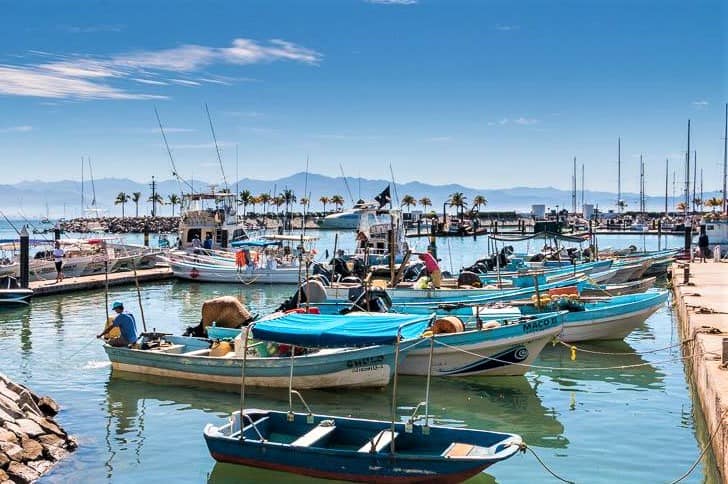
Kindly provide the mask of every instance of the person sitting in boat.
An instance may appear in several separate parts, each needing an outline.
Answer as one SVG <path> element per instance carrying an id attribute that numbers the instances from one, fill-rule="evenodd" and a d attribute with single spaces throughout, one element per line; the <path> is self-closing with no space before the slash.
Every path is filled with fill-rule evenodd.
<path id="1" fill-rule="evenodd" d="M 356 242 L 357 248 L 364 249 L 367 247 L 368 239 L 366 235 L 363 231 L 358 230 L 357 233 L 356 238 Z"/>
<path id="2" fill-rule="evenodd" d="M 208 234 L 203 244 L 203 248 L 207 250 L 212 250 L 213 248 L 213 243 L 212 236 L 209 234 Z"/>
<path id="3" fill-rule="evenodd" d="M 441 273 L 438 262 L 433 255 L 429 252 L 422 253 L 418 253 L 419 259 L 423 261 L 425 268 L 425 270 L 430 277 L 434 288 L 440 288 L 441 282 Z"/>
<path id="4" fill-rule="evenodd" d="M 195 234 L 192 240 L 191 244 L 193 248 L 193 252 L 196 254 L 200 254 L 201 242 L 199 236 L 200 235 Z"/>
<path id="5" fill-rule="evenodd" d="M 126 347 L 137 342 L 138 337 L 135 320 L 133 315 L 124 311 L 123 303 L 119 301 L 115 301 L 112 305 L 112 309 L 117 315 L 111 325 L 106 327 L 103 332 L 97 335 L 99 339 L 111 332 L 113 328 L 118 328 L 121 336 L 107 340 L 107 344 L 116 347 Z"/>

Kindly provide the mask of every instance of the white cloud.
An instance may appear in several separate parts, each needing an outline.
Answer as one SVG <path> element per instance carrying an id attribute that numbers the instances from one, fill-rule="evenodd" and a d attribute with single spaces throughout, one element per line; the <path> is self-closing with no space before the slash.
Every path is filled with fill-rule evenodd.
<path id="1" fill-rule="evenodd" d="M 416 4 L 419 0 L 365 0 L 367 3 L 387 5 L 411 5 Z"/>
<path id="2" fill-rule="evenodd" d="M 699 100 L 692 102 L 692 105 L 699 107 L 704 107 L 709 105 L 709 102 L 704 100 Z"/>
<path id="3" fill-rule="evenodd" d="M 449 142 L 453 140 L 454 139 L 450 136 L 438 136 L 434 137 L 426 138 L 425 141 L 430 142 L 434 142 L 438 143 Z"/>
<path id="4" fill-rule="evenodd" d="M 508 31 L 519 30 L 521 26 L 515 25 L 509 25 L 497 24 L 495 28 L 500 31 Z"/>
<path id="5" fill-rule="evenodd" d="M 100 25 L 79 26 L 67 25 L 60 25 L 59 28 L 61 30 L 72 33 L 86 33 L 109 32 L 120 32 L 124 30 L 125 26 L 121 25 L 105 25 Z"/>
<path id="6" fill-rule="evenodd" d="M 2 128 L 0 128 L 0 133 L 16 133 L 29 132 L 33 130 L 33 127 L 28 125 L 22 125 L 18 126 L 14 126 Z"/>
<path id="7" fill-rule="evenodd" d="M 217 64 L 243 65 L 283 60 L 316 65 L 324 58 L 321 53 L 281 39 L 260 42 L 249 39 L 237 38 L 227 47 L 213 47 L 198 45 L 187 45 L 163 50 L 133 52 L 110 57 L 56 56 L 56 60 L 46 60 L 41 64 L 13 65 L 0 65 L 0 94 L 57 98 L 94 99 L 146 99 L 163 98 L 167 96 L 131 92 L 108 83 L 129 80 L 152 86 L 162 86 L 171 83 L 189 86 L 199 86 L 201 82 L 224 84 L 228 79 L 208 75 L 198 81 L 178 78 L 164 79 L 164 73 L 189 73 Z M 33 53 L 48 58 L 48 53 Z"/>
<path id="8" fill-rule="evenodd" d="M 538 124 L 540 122 L 538 119 L 521 117 L 512 119 L 510 118 L 503 118 L 497 121 L 492 121 L 487 123 L 488 126 L 504 126 L 510 124 L 514 124 L 523 126 L 530 125 Z"/>

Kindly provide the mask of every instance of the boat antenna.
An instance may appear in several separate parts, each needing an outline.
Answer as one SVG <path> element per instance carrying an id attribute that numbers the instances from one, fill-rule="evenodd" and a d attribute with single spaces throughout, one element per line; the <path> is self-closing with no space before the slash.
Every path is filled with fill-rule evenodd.
<path id="1" fill-rule="evenodd" d="M 306 166 L 304 186 L 304 198 L 307 198 L 309 204 L 304 204 L 303 209 L 302 233 L 302 237 L 306 232 L 306 223 L 307 207 L 310 203 L 310 196 L 308 193 L 308 185 L 309 163 L 309 157 L 307 154 L 306 162 Z M 302 248 L 303 246 L 303 239 L 302 241 Z"/>
<path id="2" fill-rule="evenodd" d="M 618 137 L 618 191 L 617 198 L 618 213 L 622 214 L 622 208 L 623 204 L 621 203 L 622 199 L 621 188 L 621 137 Z"/>
<path id="3" fill-rule="evenodd" d="M 395 197 L 397 204 L 398 208 L 400 205 L 400 201 L 398 195 L 397 188 L 391 163 L 390 162 L 389 166 L 392 182 L 394 190 Z M 390 204 L 391 206 L 391 201 Z"/>
<path id="4" fill-rule="evenodd" d="M 341 173 L 342 176 L 349 196 L 352 202 L 352 206 L 355 202 L 351 191 L 346 177 L 344 173 L 343 167 L 341 163 L 339 165 Z"/>
<path id="5" fill-rule="evenodd" d="M 215 146 L 218 159 L 226 191 L 229 191 L 228 183 L 225 175 L 223 163 L 221 157 L 220 151 L 217 140 L 213 124 L 207 103 L 205 103 L 205 108 L 210 126 L 211 132 Z"/>
<path id="6" fill-rule="evenodd" d="M 82 155 L 81 157 L 81 213 L 80 215 L 82 219 L 84 215 L 85 204 L 84 189 L 84 159 Z"/>
<path id="7" fill-rule="evenodd" d="M 685 173 L 685 211 L 686 217 L 689 210 L 690 204 L 690 140 L 690 131 L 691 123 L 689 118 L 688 120 L 687 148 L 686 154 Z"/>
<path id="8" fill-rule="evenodd" d="M 168 142 L 161 120 L 156 106 L 155 105 L 154 110 L 158 123 L 163 140 L 169 157 L 172 169 L 172 175 L 177 179 L 180 190 L 182 193 L 182 183 L 183 183 L 190 187 L 193 194 L 194 190 L 192 185 L 181 178 L 177 170 L 176 166 L 171 149 Z"/>

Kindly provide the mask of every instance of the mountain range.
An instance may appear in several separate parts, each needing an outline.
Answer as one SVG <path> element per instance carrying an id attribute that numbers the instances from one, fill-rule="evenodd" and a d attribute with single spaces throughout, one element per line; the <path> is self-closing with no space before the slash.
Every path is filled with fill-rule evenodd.
<path id="1" fill-rule="evenodd" d="M 113 204 L 118 192 L 142 192 L 142 201 L 139 205 L 139 215 L 150 213 L 151 205 L 147 200 L 151 194 L 150 184 L 137 182 L 129 179 L 105 178 L 82 184 L 78 181 L 70 180 L 48 182 L 42 181 L 25 181 L 10 185 L 0 185 L 0 206 L 8 218 L 26 217 L 32 219 L 47 215 L 51 219 L 61 217 L 70 218 L 93 212 L 82 211 L 82 192 L 84 209 L 93 208 L 92 202 L 95 196 L 96 206 L 104 215 L 121 215 L 121 206 Z M 571 191 L 550 187 L 517 187 L 506 189 L 493 189 L 468 187 L 456 184 L 438 185 L 419 182 L 411 182 L 402 184 L 397 183 L 390 191 L 395 204 L 405 195 L 410 195 L 417 199 L 428 196 L 434 205 L 428 209 L 440 212 L 452 193 L 462 192 L 469 204 L 476 195 L 482 195 L 489 201 L 480 211 L 505 211 L 530 212 L 532 204 L 544 204 L 549 208 L 571 208 L 572 202 Z M 370 200 L 390 184 L 389 180 L 375 179 L 333 177 L 301 172 L 275 180 L 260 180 L 245 178 L 229 184 L 231 191 L 249 190 L 255 195 L 266 193 L 278 193 L 291 188 L 299 199 L 307 192 L 312 200 L 309 210 L 318 211 L 323 208 L 318 199 L 323 196 L 341 195 L 346 201 L 345 207 L 351 206 L 353 200 L 359 199 Z M 584 202 L 594 205 L 604 211 L 615 209 L 616 193 L 586 190 L 583 195 Z M 169 194 L 191 191 L 174 180 L 156 181 L 156 190 L 166 199 Z M 665 196 L 646 196 L 646 210 L 664 211 Z M 627 203 L 627 210 L 637 210 L 639 203 L 639 193 L 623 193 L 622 197 Z M 674 205 L 682 199 L 679 189 L 673 201 L 671 194 L 668 200 L 670 210 L 674 210 Z M 210 190 L 210 184 L 196 181 L 194 185 L 195 191 Z M 135 205 L 130 202 L 125 207 L 125 215 L 135 215 Z M 171 206 L 165 206 L 158 210 L 158 214 L 171 215 Z M 712 192 L 704 194 L 705 199 L 721 194 Z M 577 204 L 580 208 L 582 193 L 577 191 Z M 220 183 L 215 186 L 219 189 L 225 187 Z M 329 203 L 327 210 L 335 208 Z M 412 210 L 421 209 L 416 205 Z"/>

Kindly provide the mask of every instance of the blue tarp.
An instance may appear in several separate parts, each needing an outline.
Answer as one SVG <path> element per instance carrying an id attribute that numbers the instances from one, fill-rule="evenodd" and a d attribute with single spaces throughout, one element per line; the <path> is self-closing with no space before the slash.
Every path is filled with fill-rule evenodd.
<path id="1" fill-rule="evenodd" d="M 418 338 L 431 321 L 432 315 L 365 314 L 345 315 L 325 315 L 298 313 L 291 313 L 275 319 L 257 322 L 252 330 L 255 339 L 308 347 L 338 347 L 361 346 L 380 344 L 395 344 L 399 327 L 406 324 L 401 333 L 403 339 Z"/>

